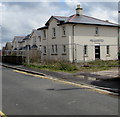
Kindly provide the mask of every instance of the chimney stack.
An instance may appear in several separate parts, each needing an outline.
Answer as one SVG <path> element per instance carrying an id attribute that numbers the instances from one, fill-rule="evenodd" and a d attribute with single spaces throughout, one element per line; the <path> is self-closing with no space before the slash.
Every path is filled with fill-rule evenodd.
<path id="1" fill-rule="evenodd" d="M 76 15 L 80 16 L 80 14 L 81 16 L 83 12 L 83 8 L 80 8 L 80 5 L 77 5 L 76 11 Z"/>

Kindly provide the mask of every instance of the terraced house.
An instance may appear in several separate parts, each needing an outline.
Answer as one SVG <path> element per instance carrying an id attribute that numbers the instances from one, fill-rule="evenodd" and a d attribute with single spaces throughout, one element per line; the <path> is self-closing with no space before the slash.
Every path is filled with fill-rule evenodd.
<path id="1" fill-rule="evenodd" d="M 36 29 L 41 31 L 42 50 L 42 54 L 41 56 L 42 60 L 54 60 L 58 61 L 59 60 L 63 60 L 73 62 L 89 61 L 98 59 L 105 60 L 112 60 L 117 59 L 118 45 L 118 25 L 114 23 L 112 23 L 107 20 L 106 21 L 87 16 L 83 14 L 83 8 L 79 7 L 81 6 L 77 4 L 76 13 L 70 16 L 51 16 L 49 20 L 48 20 L 45 25 L 46 26 Z"/>

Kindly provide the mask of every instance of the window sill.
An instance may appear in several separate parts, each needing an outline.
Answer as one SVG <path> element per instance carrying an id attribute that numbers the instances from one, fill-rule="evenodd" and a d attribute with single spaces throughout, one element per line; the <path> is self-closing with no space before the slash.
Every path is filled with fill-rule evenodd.
<path id="1" fill-rule="evenodd" d="M 88 57 L 88 55 L 84 55 L 84 57 Z"/>
<path id="2" fill-rule="evenodd" d="M 62 35 L 62 37 L 66 37 L 66 35 Z"/>
<path id="3" fill-rule="evenodd" d="M 97 37 L 100 35 L 98 34 L 93 35 Z"/>
<path id="4" fill-rule="evenodd" d="M 46 40 L 46 38 L 43 38 L 43 40 Z"/>
<path id="5" fill-rule="evenodd" d="M 56 37 L 52 37 L 52 39 L 56 39 Z"/>
<path id="6" fill-rule="evenodd" d="M 57 53 L 55 54 L 50 54 L 53 55 L 59 55 Z"/>
<path id="7" fill-rule="evenodd" d="M 68 55 L 66 53 L 62 53 L 62 55 Z"/>
<path id="8" fill-rule="evenodd" d="M 110 57 L 110 54 L 107 54 L 106 57 Z"/>

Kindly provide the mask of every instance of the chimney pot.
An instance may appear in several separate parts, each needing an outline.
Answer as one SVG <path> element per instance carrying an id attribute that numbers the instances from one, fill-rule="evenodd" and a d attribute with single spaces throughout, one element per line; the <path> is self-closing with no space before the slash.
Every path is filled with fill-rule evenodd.
<path id="1" fill-rule="evenodd" d="M 82 16 L 83 9 L 82 7 L 81 9 L 79 4 L 78 3 L 76 10 L 76 15 L 80 16 L 81 14 Z"/>

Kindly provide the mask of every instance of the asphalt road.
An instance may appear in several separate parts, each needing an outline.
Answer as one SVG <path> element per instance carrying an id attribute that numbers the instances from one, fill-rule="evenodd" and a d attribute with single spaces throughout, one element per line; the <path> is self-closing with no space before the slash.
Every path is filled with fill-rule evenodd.
<path id="1" fill-rule="evenodd" d="M 74 86 L 69 84 L 65 84 L 46 79 L 44 79 L 19 73 L 15 72 L 11 69 L 5 68 L 3 68 L 2 73 L 2 87 L 3 95 L 2 100 L 3 98 L 2 105 L 2 112 L 3 112 L 7 115 L 118 115 L 118 98 L 105 95 L 104 95 L 94 91 Z"/>

